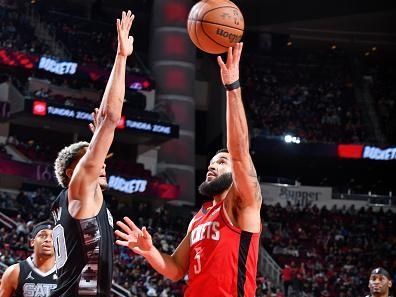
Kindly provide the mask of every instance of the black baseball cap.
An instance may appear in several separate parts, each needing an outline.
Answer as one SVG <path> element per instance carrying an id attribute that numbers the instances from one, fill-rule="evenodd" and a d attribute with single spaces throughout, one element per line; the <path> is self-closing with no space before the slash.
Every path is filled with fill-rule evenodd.
<path id="1" fill-rule="evenodd" d="M 44 221 L 39 223 L 34 226 L 32 231 L 31 234 L 31 238 L 34 239 L 38 233 L 42 230 L 47 229 L 52 230 L 54 228 L 54 224 L 50 221 Z"/>
<path id="2" fill-rule="evenodd" d="M 389 280 L 391 279 L 390 275 L 388 271 L 381 267 L 380 267 L 373 269 L 371 272 L 370 276 L 373 275 L 382 275 L 386 276 Z"/>

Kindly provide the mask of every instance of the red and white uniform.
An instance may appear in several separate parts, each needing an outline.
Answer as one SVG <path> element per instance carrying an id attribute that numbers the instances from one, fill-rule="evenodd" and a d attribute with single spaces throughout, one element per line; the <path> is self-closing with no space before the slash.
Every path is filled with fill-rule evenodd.
<path id="1" fill-rule="evenodd" d="M 199 212 L 195 215 L 190 224 L 191 235 L 190 242 L 188 281 L 185 297 L 251 297 L 255 296 L 256 286 L 256 278 L 260 233 L 253 233 L 242 230 L 232 225 L 226 213 L 223 200 L 207 211 L 208 207 L 212 206 L 212 202 L 205 203 Z"/>

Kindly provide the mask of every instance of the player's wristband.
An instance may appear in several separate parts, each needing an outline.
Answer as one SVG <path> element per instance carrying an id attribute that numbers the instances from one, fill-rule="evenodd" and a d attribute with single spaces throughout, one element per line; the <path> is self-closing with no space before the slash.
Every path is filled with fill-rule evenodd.
<path id="1" fill-rule="evenodd" d="M 232 90 L 240 88 L 240 83 L 239 79 L 234 82 L 230 84 L 225 84 L 224 86 L 227 91 L 232 91 Z"/>

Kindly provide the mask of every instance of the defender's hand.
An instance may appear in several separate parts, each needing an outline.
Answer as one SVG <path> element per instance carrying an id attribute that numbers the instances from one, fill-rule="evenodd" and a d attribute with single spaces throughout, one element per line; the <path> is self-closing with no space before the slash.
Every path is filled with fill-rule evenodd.
<path id="1" fill-rule="evenodd" d="M 94 112 L 91 113 L 92 117 L 92 123 L 89 124 L 89 127 L 92 133 L 94 134 L 95 131 L 101 121 L 101 119 L 99 117 L 99 109 L 95 107 Z"/>
<path id="2" fill-rule="evenodd" d="M 129 10 L 126 14 L 124 10 L 122 13 L 122 18 L 117 20 L 118 44 L 117 54 L 126 57 L 132 54 L 133 50 L 133 45 L 134 39 L 132 36 L 128 36 L 134 19 L 134 15 L 132 14 L 130 10 Z"/>

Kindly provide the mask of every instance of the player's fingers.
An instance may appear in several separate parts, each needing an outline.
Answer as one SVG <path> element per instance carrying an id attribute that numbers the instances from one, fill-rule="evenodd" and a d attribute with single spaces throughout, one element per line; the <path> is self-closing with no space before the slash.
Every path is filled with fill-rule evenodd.
<path id="1" fill-rule="evenodd" d="M 124 217 L 124 221 L 127 223 L 131 230 L 136 231 L 136 230 L 141 231 L 133 222 L 129 217 Z"/>
<path id="2" fill-rule="evenodd" d="M 89 125 L 89 129 L 90 129 L 92 133 L 94 133 L 95 129 L 93 124 L 91 122 Z"/>
<path id="3" fill-rule="evenodd" d="M 121 28 L 120 22 L 120 18 L 119 20 L 118 18 L 116 22 L 117 32 L 120 32 Z"/>
<path id="4" fill-rule="evenodd" d="M 226 63 L 228 64 L 226 65 L 229 65 L 233 63 L 233 49 L 234 48 L 230 47 L 228 49 L 227 59 Z"/>
<path id="5" fill-rule="evenodd" d="M 128 234 L 132 234 L 132 232 L 131 228 L 127 226 L 127 225 L 120 221 L 117 221 L 117 225 L 125 232 Z"/>
<path id="6" fill-rule="evenodd" d="M 243 43 L 237 43 L 236 45 L 234 58 L 234 62 L 235 64 L 239 64 L 240 60 L 241 53 L 242 51 Z"/>
<path id="7" fill-rule="evenodd" d="M 151 236 L 148 232 L 145 226 L 144 228 L 143 226 L 142 230 L 143 234 L 143 238 L 148 239 L 152 238 L 151 237 Z"/>
<path id="8" fill-rule="evenodd" d="M 116 240 L 116 244 L 119 244 L 117 245 L 128 247 L 128 241 L 126 241 Z"/>
<path id="9" fill-rule="evenodd" d="M 131 10 L 128 10 L 127 15 L 128 18 L 130 18 L 132 13 L 131 14 Z"/>
<path id="10" fill-rule="evenodd" d="M 126 24 L 126 12 L 124 11 L 122 12 L 121 27 L 123 29 L 125 29 L 125 24 L 126 26 L 125 22 Z"/>
<path id="11" fill-rule="evenodd" d="M 242 54 L 243 46 L 243 42 L 240 42 L 239 44 L 238 59 L 238 64 L 239 62 Z"/>
<path id="12" fill-rule="evenodd" d="M 134 19 L 134 15 L 131 15 L 128 21 L 128 26 L 127 27 L 128 31 L 129 31 L 132 25 Z"/>
<path id="13" fill-rule="evenodd" d="M 115 233 L 115 235 L 121 238 L 122 239 L 127 241 L 130 240 L 130 236 L 129 235 L 118 230 L 116 230 Z"/>
<path id="14" fill-rule="evenodd" d="M 222 70 L 226 70 L 227 69 L 226 66 L 223 61 L 220 55 L 219 57 L 218 55 L 217 60 L 217 61 L 219 65 Z"/>

